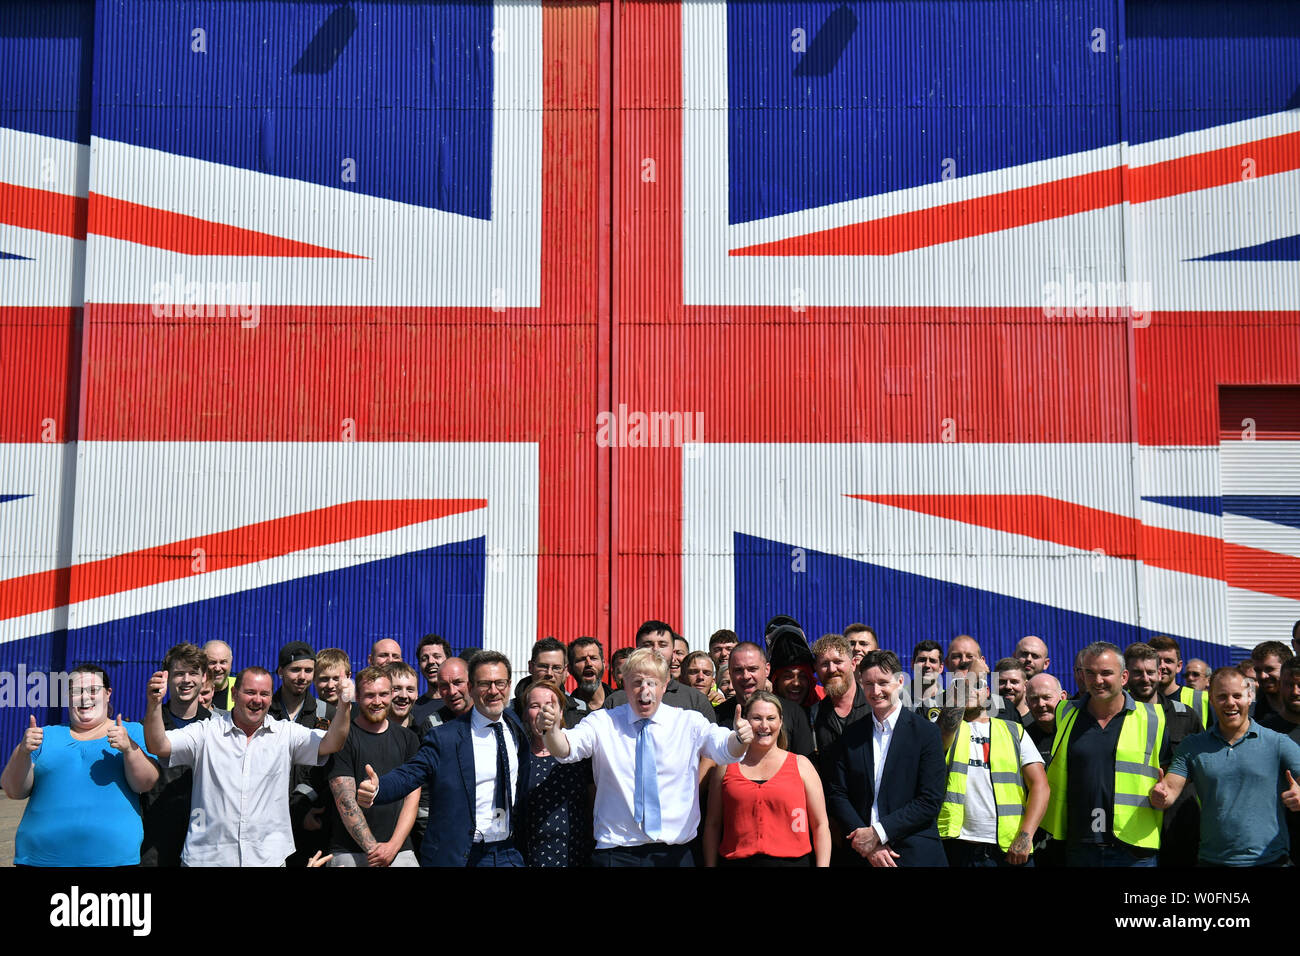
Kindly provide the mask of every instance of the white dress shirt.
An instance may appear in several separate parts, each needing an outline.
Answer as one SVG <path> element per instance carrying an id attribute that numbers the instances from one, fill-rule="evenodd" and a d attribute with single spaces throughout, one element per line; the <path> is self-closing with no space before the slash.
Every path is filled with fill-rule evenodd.
<path id="1" fill-rule="evenodd" d="M 518 744 L 510 724 L 503 717 L 498 720 L 503 729 L 510 777 L 507 792 L 511 806 L 501 808 L 505 813 L 497 814 L 494 805 L 497 771 L 497 739 L 490 720 L 474 708 L 471 713 L 471 739 L 473 751 L 475 775 L 475 842 L 495 842 L 509 838 L 511 830 L 510 812 L 515 800 L 515 790 L 519 769 Z"/>
<path id="2" fill-rule="evenodd" d="M 172 748 L 168 766 L 193 766 L 192 810 L 182 858 L 184 866 L 281 866 L 295 849 L 289 812 L 289 780 L 293 764 L 318 765 L 324 762 L 318 751 L 325 732 L 268 716 L 250 738 L 235 725 L 230 712 L 215 709 L 210 719 L 165 732 Z"/>
<path id="3" fill-rule="evenodd" d="M 880 803 L 880 792 L 883 770 L 902 708 L 900 703 L 882 722 L 872 715 L 873 729 L 872 743 L 873 747 L 873 795 L 870 824 L 877 833 L 882 844 L 888 843 L 888 837 L 880 821 L 879 807 Z"/>
<path id="4" fill-rule="evenodd" d="M 723 766 L 741 759 L 731 755 L 727 746 L 732 730 L 712 724 L 698 712 L 660 704 L 648 728 L 655 750 L 661 826 L 659 842 L 648 837 L 634 817 L 634 800 L 638 720 L 630 703 L 594 712 L 575 727 L 565 731 L 571 751 L 560 763 L 571 763 L 591 757 L 597 790 L 594 809 L 594 833 L 598 848 L 606 849 L 655 843 L 684 844 L 695 838 L 700 818 L 698 776 L 699 762 L 703 754 Z"/>

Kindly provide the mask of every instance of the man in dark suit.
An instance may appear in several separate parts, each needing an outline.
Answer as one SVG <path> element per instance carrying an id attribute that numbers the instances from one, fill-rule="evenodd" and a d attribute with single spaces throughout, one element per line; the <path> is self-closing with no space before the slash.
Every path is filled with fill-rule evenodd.
<path id="1" fill-rule="evenodd" d="M 510 665 L 505 655 L 492 651 L 479 651 L 469 664 L 469 681 L 473 710 L 430 731 L 413 759 L 380 777 L 367 765 L 367 780 L 358 785 L 357 798 L 360 807 L 399 800 L 418 787 L 427 787 L 430 794 L 428 826 L 420 849 L 421 866 L 525 866 L 515 842 L 521 834 L 530 754 L 526 733 L 517 716 L 506 708 L 510 690 Z"/>
<path id="2" fill-rule="evenodd" d="M 858 857 L 877 867 L 947 865 L 936 823 L 945 792 L 946 772 L 940 730 L 909 708 L 901 707 L 899 696 L 903 681 L 902 667 L 896 655 L 887 650 L 868 651 L 858 666 L 858 683 L 872 709 L 872 719 L 851 724 L 837 742 L 828 761 L 827 808 Z"/>

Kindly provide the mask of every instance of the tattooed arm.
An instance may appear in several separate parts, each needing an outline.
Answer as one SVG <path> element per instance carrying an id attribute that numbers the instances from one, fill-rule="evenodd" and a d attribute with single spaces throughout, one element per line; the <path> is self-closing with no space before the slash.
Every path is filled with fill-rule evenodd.
<path id="1" fill-rule="evenodd" d="M 356 800 L 356 782 L 353 777 L 343 776 L 331 779 L 329 783 L 340 818 L 352 838 L 368 858 L 378 845 Z"/>

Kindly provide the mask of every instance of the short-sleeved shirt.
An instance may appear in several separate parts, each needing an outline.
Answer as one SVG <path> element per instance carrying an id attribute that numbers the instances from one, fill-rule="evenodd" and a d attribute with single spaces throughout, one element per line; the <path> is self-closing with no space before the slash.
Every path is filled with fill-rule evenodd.
<path id="1" fill-rule="evenodd" d="M 194 767 L 193 809 L 181 862 L 187 866 L 280 866 L 295 849 L 289 813 L 289 779 L 294 764 L 317 765 L 323 762 L 318 750 L 326 732 L 268 716 L 250 738 L 235 725 L 229 712 L 216 710 L 210 720 L 166 732 L 172 749 L 168 765 Z"/>
<path id="2" fill-rule="evenodd" d="M 42 745 L 32 754 L 33 788 L 15 836 L 15 864 L 31 866 L 61 866 L 111 867 L 139 865 L 143 833 L 140 800 L 127 781 L 124 754 L 110 746 L 106 737 L 84 740 L 73 738 L 69 726 L 45 726 Z M 143 750 L 145 746 L 142 724 L 123 722 L 129 737 Z"/>
<path id="3" fill-rule="evenodd" d="M 330 757 L 324 773 L 329 781 L 350 776 L 355 781 L 364 781 L 366 777 L 365 767 L 369 764 L 379 776 L 402 765 L 419 750 L 420 740 L 413 731 L 390 721 L 382 734 L 366 730 L 360 721 L 352 724 L 348 737 L 339 752 Z M 393 837 L 405 801 L 396 801 L 361 810 L 372 835 L 378 842 L 386 842 Z M 342 852 L 363 853 L 339 815 L 337 800 L 332 794 L 328 804 L 331 821 L 331 848 Z M 400 849 L 411 849 L 409 834 Z"/>
<path id="4" fill-rule="evenodd" d="M 971 729 L 962 831 L 959 840 L 997 845 L 997 812 L 990 772 L 992 720 L 1000 720 L 1009 725 L 1018 721 L 1018 714 L 1014 721 L 997 718 L 969 723 Z M 1028 733 L 1019 733 L 1019 761 L 1021 769 L 1031 764 L 1042 764 L 1043 760 Z M 1010 729 L 1014 739 L 1018 731 L 1013 727 Z M 959 754 L 953 759 L 961 759 Z"/>
<path id="5" fill-rule="evenodd" d="M 1188 737 L 1179 747 L 1168 772 L 1193 780 L 1201 803 L 1200 861 L 1215 866 L 1247 866 L 1271 862 L 1288 853 L 1289 839 L 1281 793 L 1285 786 L 1285 770 L 1300 779 L 1300 743 L 1252 721 L 1243 737 L 1235 744 L 1229 744 L 1216 724 L 1211 730 Z"/>

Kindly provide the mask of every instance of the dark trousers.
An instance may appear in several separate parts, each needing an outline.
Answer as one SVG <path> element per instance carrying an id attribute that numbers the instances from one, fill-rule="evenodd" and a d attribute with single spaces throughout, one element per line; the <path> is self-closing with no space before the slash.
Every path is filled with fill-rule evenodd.
<path id="1" fill-rule="evenodd" d="M 467 864 L 470 867 L 525 867 L 525 862 L 511 840 L 505 840 L 488 843 L 476 843 L 472 844 Z"/>
<path id="2" fill-rule="evenodd" d="M 1025 864 L 1012 864 L 1007 862 L 1005 853 L 997 845 L 970 842 L 953 839 L 945 839 L 943 843 L 950 867 L 995 867 L 1022 868 L 1035 866 L 1032 854 Z"/>
<path id="3" fill-rule="evenodd" d="M 654 867 L 659 868 L 694 867 L 694 862 L 688 845 L 671 845 L 656 843 L 638 846 L 598 849 L 593 853 L 592 862 L 593 867 Z"/>
<path id="4" fill-rule="evenodd" d="M 1158 854 L 1140 855 L 1122 844 L 1080 844 L 1066 846 L 1066 866 L 1071 867 L 1154 867 L 1158 865 Z"/>

